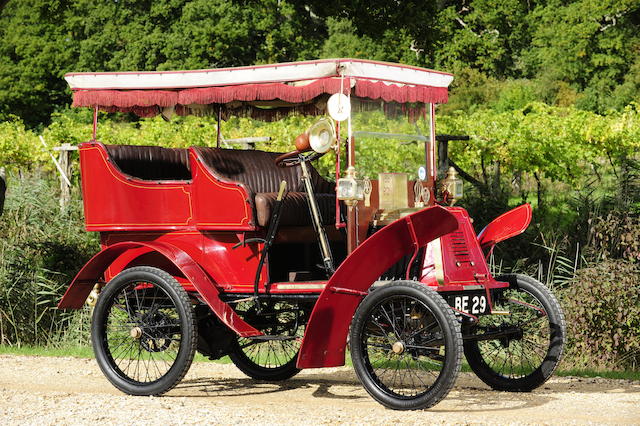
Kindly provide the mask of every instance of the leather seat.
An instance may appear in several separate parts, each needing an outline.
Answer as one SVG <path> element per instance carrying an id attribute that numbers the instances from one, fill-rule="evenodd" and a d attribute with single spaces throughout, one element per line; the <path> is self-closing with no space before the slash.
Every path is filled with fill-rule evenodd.
<path id="1" fill-rule="evenodd" d="M 306 192 L 288 192 L 283 202 L 280 212 L 280 225 L 287 226 L 306 226 L 311 225 L 311 218 L 308 205 Z M 255 203 L 257 218 L 257 225 L 264 227 L 268 227 L 277 197 L 277 193 L 257 193 L 255 196 Z M 334 223 L 335 219 L 335 195 L 316 193 L 316 198 L 323 224 L 328 225 Z"/>
<path id="2" fill-rule="evenodd" d="M 211 174 L 221 180 L 241 183 L 246 189 L 249 194 L 249 200 L 254 210 L 255 224 L 262 227 L 267 227 L 270 221 L 281 180 L 286 180 L 288 193 L 282 206 L 280 226 L 306 226 L 311 224 L 311 220 L 308 205 L 301 178 L 302 174 L 300 166 L 281 168 L 275 165 L 275 158 L 282 154 L 255 150 L 240 150 L 197 147 L 193 147 L 196 154 Z M 310 173 L 323 224 L 327 225 L 333 223 L 335 219 L 335 192 L 333 183 L 321 177 L 314 168 L 310 167 Z"/>
<path id="3" fill-rule="evenodd" d="M 167 148 L 154 146 L 112 145 L 105 145 L 109 157 L 117 168 L 124 173 L 130 176 L 145 180 L 189 180 L 192 178 L 190 168 L 188 149 Z"/>

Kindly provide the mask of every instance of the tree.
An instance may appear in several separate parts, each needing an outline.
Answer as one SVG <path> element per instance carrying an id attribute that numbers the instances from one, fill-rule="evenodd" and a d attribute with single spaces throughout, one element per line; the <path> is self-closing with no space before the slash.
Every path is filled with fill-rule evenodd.
<path id="1" fill-rule="evenodd" d="M 36 0 L 32 2 L 11 1 L 7 4 L 0 14 L 0 119 L 6 119 L 11 114 L 15 114 L 23 118 L 27 124 L 33 125 L 47 120 L 54 106 L 69 102 L 62 77 L 73 62 L 78 50 L 63 24 L 69 7 L 68 2 L 55 0 Z"/>
<path id="2" fill-rule="evenodd" d="M 635 0 L 604 0 L 595 2 L 591 0 L 578 0 L 570 2 L 559 0 L 551 0 L 543 7 L 537 7 L 528 17 L 532 27 L 531 48 L 524 58 L 530 72 L 548 83 L 556 81 L 564 81 L 585 92 L 580 105 L 586 109 L 604 112 L 607 98 L 614 87 L 622 83 L 640 48 L 640 35 L 637 28 L 640 23 L 640 4 Z"/>
<path id="3" fill-rule="evenodd" d="M 324 23 L 307 11 L 301 10 L 284 1 L 268 0 L 258 2 L 226 0 L 144 0 L 115 0 L 99 2 L 84 0 L 35 0 L 31 2 L 10 1 L 0 14 L 0 121 L 12 113 L 22 117 L 29 126 L 48 122 L 51 112 L 70 103 L 69 92 L 63 79 L 65 73 L 73 71 L 110 71 L 188 69 L 245 65 L 306 59 L 317 57 L 319 47 L 326 36 Z"/>

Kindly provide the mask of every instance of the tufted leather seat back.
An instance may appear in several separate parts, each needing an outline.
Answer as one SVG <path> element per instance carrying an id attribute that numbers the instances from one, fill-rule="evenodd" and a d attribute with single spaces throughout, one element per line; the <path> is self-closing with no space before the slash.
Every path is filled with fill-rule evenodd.
<path id="1" fill-rule="evenodd" d="M 167 148 L 154 146 L 112 145 L 105 145 L 109 157 L 113 162 L 122 172 L 131 176 L 145 180 L 189 180 L 192 178 L 190 168 L 188 149 Z"/>
<path id="2" fill-rule="evenodd" d="M 206 166 L 215 174 L 227 180 L 244 184 L 253 196 L 257 193 L 272 193 L 277 192 L 281 181 L 286 180 L 288 191 L 303 191 L 300 166 L 282 168 L 275 165 L 274 159 L 282 153 L 276 153 L 253 150 L 240 150 L 199 147 L 193 148 Z M 310 167 L 311 174 L 315 192 L 320 193 L 334 194 L 334 184 L 321 177 L 314 168 Z"/>

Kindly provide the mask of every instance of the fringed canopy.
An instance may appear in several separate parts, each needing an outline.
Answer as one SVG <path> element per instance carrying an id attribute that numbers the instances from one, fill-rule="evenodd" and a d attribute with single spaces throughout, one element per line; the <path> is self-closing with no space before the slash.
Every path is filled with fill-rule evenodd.
<path id="1" fill-rule="evenodd" d="M 168 115 L 175 113 L 179 115 L 221 113 L 224 118 L 233 115 L 247 116 L 257 119 L 269 121 L 291 114 L 315 115 L 324 113 L 328 96 L 342 91 L 360 101 L 361 107 L 384 104 L 386 112 L 401 111 L 411 117 L 422 113 L 425 103 L 447 103 L 448 87 L 454 77 L 450 74 L 397 64 L 353 59 L 330 59 L 323 60 L 245 67 L 189 71 L 97 73 L 71 73 L 64 76 L 73 91 L 73 107 L 95 107 L 108 112 L 132 112 L 145 118 L 161 113 Z M 390 108 L 386 104 L 397 105 Z"/>

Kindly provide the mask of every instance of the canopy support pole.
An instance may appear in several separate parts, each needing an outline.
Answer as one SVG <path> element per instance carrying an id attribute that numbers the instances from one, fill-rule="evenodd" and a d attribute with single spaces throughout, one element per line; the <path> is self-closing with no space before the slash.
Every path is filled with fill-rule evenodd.
<path id="1" fill-rule="evenodd" d="M 221 106 L 218 107 L 217 120 L 217 136 L 216 147 L 219 148 L 220 148 L 221 136 Z"/>
<path id="2" fill-rule="evenodd" d="M 93 122 L 92 140 L 94 143 L 97 139 L 97 134 L 98 114 L 98 107 L 97 105 L 94 107 Z"/>
<path id="3" fill-rule="evenodd" d="M 429 140 L 425 142 L 426 159 L 427 169 L 428 170 L 427 185 L 431 192 L 428 205 L 434 205 L 437 192 L 436 185 L 437 181 L 436 144 L 435 117 L 435 103 L 428 103 L 429 111 Z"/>

